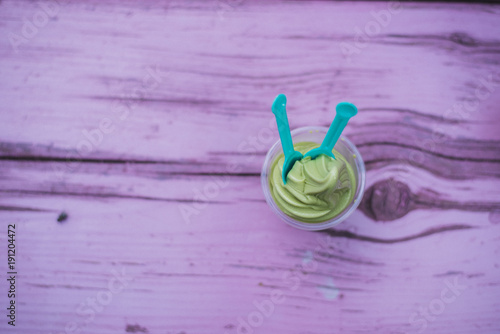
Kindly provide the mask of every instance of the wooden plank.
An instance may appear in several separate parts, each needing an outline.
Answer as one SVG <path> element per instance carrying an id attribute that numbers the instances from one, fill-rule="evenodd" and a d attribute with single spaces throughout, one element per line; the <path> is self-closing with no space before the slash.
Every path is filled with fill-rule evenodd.
<path id="1" fill-rule="evenodd" d="M 40 4 L 24 1 L 0 2 L 0 147 L 0 216 L 5 224 L 16 223 L 19 257 L 17 333 L 34 333 L 85 333 L 131 332 L 166 333 L 241 333 L 240 318 L 255 325 L 247 332 L 262 333 L 455 333 L 497 333 L 500 329 L 498 242 L 500 238 L 500 141 L 498 108 L 500 76 L 499 7 L 494 5 L 406 3 L 365 44 L 356 43 L 356 29 L 366 30 L 375 19 L 371 13 L 390 10 L 387 3 L 357 2 L 161 2 L 107 1 L 71 2 L 53 9 L 57 12 L 15 51 L 8 39 L 10 33 L 22 35 L 24 16 L 30 21 L 41 9 Z M 345 134 L 357 144 L 367 165 L 367 191 L 359 210 L 338 228 L 313 234 L 289 228 L 274 216 L 263 200 L 259 175 L 266 151 L 277 139 L 270 103 L 278 92 L 287 93 L 291 128 L 313 125 L 329 126 L 337 102 L 348 99 L 360 107 L 360 114 L 350 122 Z M 258 312 L 278 289 L 283 295 L 259 324 Z M 341 47 L 356 47 L 360 53 L 346 54 Z M 7 235 L 0 232 L 0 247 L 6 246 Z M 0 331 L 15 332 L 2 320 Z M 65 221 L 56 221 L 62 212 L 69 214 Z M 8 291 L 4 279 L 0 291 Z"/>

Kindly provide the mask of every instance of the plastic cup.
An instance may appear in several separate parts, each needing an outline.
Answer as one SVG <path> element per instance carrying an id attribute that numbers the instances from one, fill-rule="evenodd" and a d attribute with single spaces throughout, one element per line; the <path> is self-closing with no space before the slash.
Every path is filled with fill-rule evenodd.
<path id="1" fill-rule="evenodd" d="M 366 171 L 361 155 L 353 143 L 344 136 L 341 136 L 334 148 L 344 156 L 353 170 L 356 182 L 356 190 L 352 202 L 341 212 L 336 216 L 326 221 L 313 223 L 307 222 L 303 222 L 289 216 L 281 210 L 275 202 L 270 191 L 269 178 L 271 167 L 275 159 L 283 153 L 280 139 L 271 147 L 266 156 L 261 173 L 261 182 L 266 201 L 273 211 L 283 220 L 290 225 L 299 229 L 312 231 L 328 229 L 340 223 L 348 218 L 356 209 L 360 203 L 364 193 Z M 321 144 L 329 128 L 312 126 L 299 128 L 291 131 L 292 138 L 294 143 L 305 142 L 313 142 Z"/>

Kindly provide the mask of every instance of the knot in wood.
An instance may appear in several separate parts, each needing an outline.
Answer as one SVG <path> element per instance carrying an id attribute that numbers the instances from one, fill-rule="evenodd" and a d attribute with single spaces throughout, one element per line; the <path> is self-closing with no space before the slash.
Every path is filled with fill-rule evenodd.
<path id="1" fill-rule="evenodd" d="M 412 195 L 408 186 L 404 183 L 395 180 L 391 178 L 391 179 L 379 181 L 366 190 L 359 208 L 364 212 L 364 214 L 376 221 L 392 221 L 402 217 L 408 213 L 411 209 L 412 199 Z"/>

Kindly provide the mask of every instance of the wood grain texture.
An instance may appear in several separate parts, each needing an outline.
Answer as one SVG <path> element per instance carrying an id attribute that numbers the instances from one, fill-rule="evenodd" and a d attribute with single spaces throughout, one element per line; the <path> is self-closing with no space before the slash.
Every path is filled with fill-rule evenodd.
<path id="1" fill-rule="evenodd" d="M 372 13 L 390 10 L 385 2 L 109 1 L 68 1 L 47 9 L 54 2 L 0 1 L 0 215 L 3 228 L 15 222 L 17 228 L 18 268 L 18 315 L 16 328 L 10 328 L 1 314 L 0 331 L 7 333 L 244 333 L 238 319 L 255 324 L 246 333 L 500 333 L 500 113 L 500 7 L 494 5 L 407 3 L 371 36 L 362 38 L 355 32 L 377 24 Z M 279 221 L 265 203 L 260 186 L 260 172 L 265 154 L 278 136 L 269 106 L 277 93 L 287 94 L 290 126 L 330 125 L 336 103 L 347 99 L 359 106 L 359 113 L 344 131 L 360 150 L 367 166 L 367 188 L 360 209 L 335 229 L 314 233 L 296 230 Z M 259 318 L 258 309 L 279 289 L 285 298 L 273 304 L 273 314 Z M 6 280 L 0 280 L 0 307 L 6 306 Z M 38 17 L 38 28 L 27 35 L 27 23 Z M 6 249 L 6 231 L 0 233 L 0 248 Z M 14 49 L 11 42 L 14 34 L 24 40 Z M 341 45 L 357 48 L 355 53 L 342 52 Z M 44 25 L 42 7 L 50 12 Z M 7 262 L 1 260 L 2 276 Z M 57 221 L 63 211 L 69 216 Z"/>

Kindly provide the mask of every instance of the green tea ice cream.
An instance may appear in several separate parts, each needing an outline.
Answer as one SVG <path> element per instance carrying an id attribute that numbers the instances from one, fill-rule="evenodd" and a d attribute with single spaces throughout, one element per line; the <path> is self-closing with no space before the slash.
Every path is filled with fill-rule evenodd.
<path id="1" fill-rule="evenodd" d="M 342 155 L 333 149 L 336 160 L 323 154 L 312 160 L 308 157 L 296 162 L 287 177 L 287 184 L 282 183 L 282 169 L 284 161 L 283 153 L 275 159 L 271 167 L 270 178 L 270 191 L 275 202 L 281 210 L 289 216 L 302 222 L 313 223 L 327 221 L 340 213 L 352 202 L 356 188 L 356 183 L 353 169 Z M 320 145 L 313 142 L 301 142 L 294 145 L 294 149 L 304 154 Z"/>

